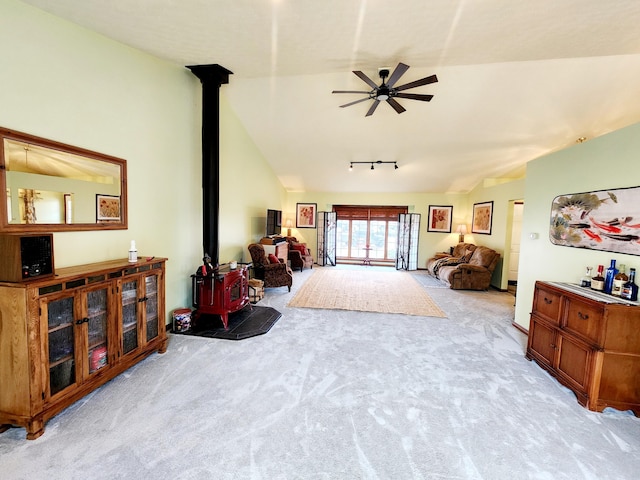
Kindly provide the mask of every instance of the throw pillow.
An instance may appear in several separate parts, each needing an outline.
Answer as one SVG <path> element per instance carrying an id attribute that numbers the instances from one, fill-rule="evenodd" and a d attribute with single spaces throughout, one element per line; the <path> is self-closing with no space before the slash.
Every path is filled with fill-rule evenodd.
<path id="1" fill-rule="evenodd" d="M 274 254 L 270 254 L 269 253 L 268 258 L 271 264 L 276 264 L 280 263 L 278 257 L 277 258 Z"/>
<path id="2" fill-rule="evenodd" d="M 294 244 L 294 249 L 298 251 L 303 255 L 306 255 L 307 251 L 307 249 L 304 245 L 300 244 L 296 244 L 295 246 Z"/>

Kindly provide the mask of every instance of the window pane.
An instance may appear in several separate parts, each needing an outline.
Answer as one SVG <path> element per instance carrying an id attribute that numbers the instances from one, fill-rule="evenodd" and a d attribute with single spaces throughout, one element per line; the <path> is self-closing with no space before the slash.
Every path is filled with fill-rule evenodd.
<path id="1" fill-rule="evenodd" d="M 336 231 L 336 256 L 341 257 L 347 257 L 349 254 L 349 225 L 351 223 L 347 220 L 337 220 Z"/>
<path id="2" fill-rule="evenodd" d="M 370 252 L 370 258 L 375 259 L 385 259 L 385 251 L 386 229 L 387 221 L 370 221 L 370 247 L 372 248 Z"/>
<path id="3" fill-rule="evenodd" d="M 358 258 L 364 258 L 366 252 L 363 248 L 367 246 L 367 220 L 354 220 L 351 222 L 352 226 L 351 247 L 351 257 Z"/>
<path id="4" fill-rule="evenodd" d="M 387 258 L 390 259 L 395 260 L 397 255 L 397 248 L 398 226 L 398 221 L 388 222 L 387 248 Z"/>

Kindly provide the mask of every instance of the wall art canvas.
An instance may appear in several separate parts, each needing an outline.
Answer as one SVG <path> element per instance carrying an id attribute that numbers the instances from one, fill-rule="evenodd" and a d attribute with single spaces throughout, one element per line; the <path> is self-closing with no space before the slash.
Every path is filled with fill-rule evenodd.
<path id="1" fill-rule="evenodd" d="M 296 203 L 296 228 L 316 228 L 316 223 L 317 203 Z"/>
<path id="2" fill-rule="evenodd" d="M 493 201 L 488 202 L 476 203 L 473 207 L 472 233 L 485 234 L 491 234 L 492 222 Z"/>
<path id="3" fill-rule="evenodd" d="M 549 237 L 552 244 L 635 255 L 640 255 L 640 187 L 625 188 L 561 195 L 554 198 L 552 204 Z"/>
<path id="4" fill-rule="evenodd" d="M 452 206 L 444 206 L 430 205 L 429 208 L 427 230 L 429 232 L 438 232 L 451 233 L 452 217 Z"/>

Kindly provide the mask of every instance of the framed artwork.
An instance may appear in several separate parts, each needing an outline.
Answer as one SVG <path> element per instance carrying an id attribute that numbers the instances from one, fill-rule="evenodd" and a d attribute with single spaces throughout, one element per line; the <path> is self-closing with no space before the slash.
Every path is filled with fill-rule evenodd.
<path id="1" fill-rule="evenodd" d="M 561 195 L 554 198 L 552 202 L 549 236 L 551 244 L 634 255 L 640 255 L 640 187 L 631 187 Z"/>
<path id="2" fill-rule="evenodd" d="M 436 232 L 451 233 L 452 219 L 452 206 L 429 205 L 427 229 L 428 232 Z"/>
<path id="3" fill-rule="evenodd" d="M 473 205 L 472 233 L 485 234 L 491 235 L 493 207 L 493 201 L 488 202 L 478 203 Z"/>
<path id="4" fill-rule="evenodd" d="M 317 203 L 296 203 L 296 228 L 316 228 L 316 223 Z"/>
<path id="5" fill-rule="evenodd" d="M 96 218 L 98 222 L 121 221 L 121 200 L 119 196 L 96 194 Z"/>

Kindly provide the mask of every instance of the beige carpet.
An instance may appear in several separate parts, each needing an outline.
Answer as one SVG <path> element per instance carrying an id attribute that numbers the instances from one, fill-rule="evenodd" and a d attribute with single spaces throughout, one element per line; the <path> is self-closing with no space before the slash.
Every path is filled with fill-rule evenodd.
<path id="1" fill-rule="evenodd" d="M 292 300 L 288 303 L 289 307 L 348 310 L 439 317 L 447 317 L 429 296 L 410 273 L 394 270 L 387 272 L 364 268 L 355 270 L 326 267 L 317 269 L 298 291 Z"/>

